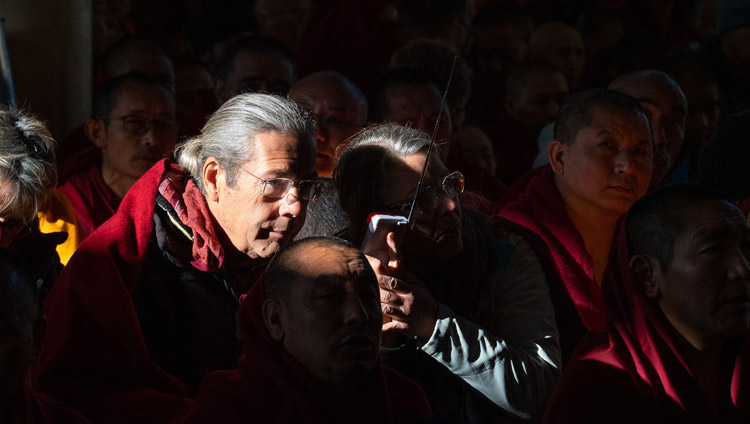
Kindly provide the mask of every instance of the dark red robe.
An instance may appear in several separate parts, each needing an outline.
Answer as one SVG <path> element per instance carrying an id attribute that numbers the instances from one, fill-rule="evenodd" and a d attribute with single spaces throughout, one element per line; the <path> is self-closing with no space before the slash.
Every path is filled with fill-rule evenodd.
<path id="1" fill-rule="evenodd" d="M 129 191 L 116 214 L 83 242 L 61 274 L 45 303 L 45 312 L 48 318 L 48 329 L 41 355 L 34 368 L 39 389 L 74 407 L 94 422 L 141 423 L 177 423 L 192 405 L 191 392 L 184 383 L 154 363 L 149 356 L 132 298 L 144 264 L 146 251 L 153 240 L 155 198 L 167 172 L 182 175 L 177 166 L 163 160 L 153 166 Z M 210 235 L 214 228 L 205 218 L 204 201 L 202 207 L 189 204 L 177 211 L 183 221 L 194 230 L 193 266 L 206 272 L 221 267 L 224 255 Z M 176 194 L 161 187 L 161 192 L 168 199 Z M 185 191 L 198 192 L 191 180 Z"/>
<path id="2" fill-rule="evenodd" d="M 356 388 L 352 388 L 353 402 L 341 417 L 344 406 L 323 397 L 321 388 L 313 380 L 309 372 L 284 350 L 281 344 L 270 337 L 263 322 L 261 307 L 265 299 L 261 283 L 257 283 L 250 291 L 241 305 L 238 314 L 239 329 L 245 353 L 238 370 L 212 372 L 205 378 L 198 391 L 194 408 L 186 420 L 186 424 L 209 423 L 235 424 L 254 423 L 296 423 L 304 424 L 353 423 L 417 423 L 426 421 L 431 415 L 425 395 L 416 383 L 382 365 L 379 358 L 373 369 Z"/>
<path id="3" fill-rule="evenodd" d="M 25 385 L 21 393 L 25 418 L 24 424 L 87 424 L 90 422 L 72 409 L 55 401 L 52 397 L 33 391 L 29 385 Z"/>
<path id="4" fill-rule="evenodd" d="M 85 171 L 77 173 L 69 177 L 67 181 L 58 188 L 66 196 L 79 219 L 82 228 L 89 234 L 115 214 L 120 203 L 120 198 L 109 187 L 102 178 L 100 166 L 96 165 Z"/>
<path id="5" fill-rule="evenodd" d="M 592 260 L 577 229 L 566 213 L 563 200 L 555 185 L 551 168 L 547 168 L 531 179 L 516 200 L 505 205 L 500 211 L 501 223 L 507 230 L 522 235 L 531 244 L 544 267 L 550 289 L 550 294 L 555 308 L 557 325 L 560 335 L 561 349 L 564 362 L 569 358 L 576 345 L 587 331 L 602 331 L 606 329 L 605 323 L 604 306 L 599 285 L 595 282 Z M 515 190 L 511 186 L 510 193 Z"/>
<path id="6" fill-rule="evenodd" d="M 555 395 L 548 408 L 546 423 L 724 423 L 750 423 L 750 333 L 725 343 L 721 358 L 722 364 L 719 373 L 719 392 L 718 409 L 713 408 L 687 366 L 686 361 L 675 340 L 679 335 L 664 316 L 657 303 L 645 296 L 642 285 L 637 281 L 630 268 L 626 238 L 623 230 L 613 253 L 603 283 L 603 295 L 607 310 L 609 332 L 591 334 L 584 339 L 564 373 Z"/>

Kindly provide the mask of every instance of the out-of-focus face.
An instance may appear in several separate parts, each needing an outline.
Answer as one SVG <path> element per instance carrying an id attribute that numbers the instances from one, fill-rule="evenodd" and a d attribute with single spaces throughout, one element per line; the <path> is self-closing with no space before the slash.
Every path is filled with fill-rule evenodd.
<path id="1" fill-rule="evenodd" d="M 725 202 L 713 202 L 695 208 L 694 216 L 684 230 L 676 237 L 673 249 L 673 258 L 667 270 L 663 270 L 656 262 L 655 282 L 658 289 L 657 301 L 664 314 L 677 330 L 699 349 L 703 346 L 722 342 L 728 338 L 747 332 L 750 328 L 750 239 L 750 227 L 741 212 L 735 206 Z"/>
<path id="2" fill-rule="evenodd" d="M 12 316 L 19 312 L 20 308 L 12 307 L 10 303 L 15 296 L 11 297 L 7 271 L 3 270 L 0 277 L 0 415 L 4 411 L 8 404 L 21 388 L 30 366 L 34 343 L 33 338 L 33 325 L 32 318 L 27 316 Z M 9 265 L 3 263 L 3 268 Z"/>
<path id="3" fill-rule="evenodd" d="M 321 382 L 327 385 L 340 387 L 357 383 L 372 369 L 378 356 L 382 321 L 379 292 L 375 275 L 358 250 L 340 246 L 312 246 L 304 249 L 296 261 L 300 276 L 294 281 L 289 283 L 289 299 L 283 303 L 282 310 L 283 333 L 282 340 L 284 348 Z"/>
<path id="4" fill-rule="evenodd" d="M 588 126 L 580 129 L 573 142 L 566 144 L 555 141 L 550 147 L 552 167 L 555 173 L 555 183 L 561 194 L 569 211 L 580 215 L 592 212 L 617 218 L 626 212 L 636 200 L 643 196 L 648 190 L 652 169 L 652 143 L 647 119 L 644 115 L 629 111 L 594 109 L 592 123 Z M 560 157 L 554 156 L 555 149 L 561 149 Z"/>
<path id="5" fill-rule="evenodd" d="M 523 90 L 518 96 L 508 95 L 506 106 L 509 114 L 529 133 L 536 137 L 543 128 L 554 121 L 561 105 L 568 93 L 567 83 L 561 74 L 555 72 L 549 75 L 535 74 L 529 75 Z"/>
<path id="6" fill-rule="evenodd" d="M 657 185 L 665 178 L 675 161 L 684 141 L 687 112 L 687 103 L 680 87 L 657 74 L 645 77 L 640 81 L 630 83 L 616 89 L 637 99 L 646 112 L 652 130 L 654 146 L 652 185 Z"/>
<path id="7" fill-rule="evenodd" d="M 451 195 L 442 189 L 442 181 L 451 173 L 436 155 L 432 155 L 421 188 L 414 214 L 414 228 L 406 233 L 403 247 L 405 256 L 429 256 L 450 259 L 463 251 L 461 212 L 458 195 Z M 386 169 L 384 188 L 383 207 L 386 212 L 407 216 L 425 160 L 425 154 L 419 153 L 401 158 Z"/>
<path id="8" fill-rule="evenodd" d="M 365 99 L 339 79 L 328 76 L 311 76 L 301 80 L 291 88 L 289 98 L 311 113 L 315 120 L 317 127 L 316 141 L 317 149 L 316 163 L 319 176 L 326 177 L 331 175 L 336 158 L 337 149 L 353 135 L 364 127 L 367 117 L 367 105 Z"/>
<path id="9" fill-rule="evenodd" d="M 121 196 L 152 166 L 159 160 L 169 155 L 177 142 L 178 128 L 175 117 L 175 103 L 173 95 L 163 88 L 154 85 L 137 83 L 125 83 L 116 96 L 116 101 L 108 119 L 99 121 L 99 129 L 93 137 L 93 141 L 102 151 L 101 169 L 104 180 L 113 191 Z"/>
<path id="10" fill-rule="evenodd" d="M 714 84 L 698 84 L 682 87 L 688 102 L 688 113 L 685 125 L 685 132 L 683 148 L 689 151 L 695 151 L 707 143 L 717 126 L 720 118 L 719 99 L 718 87 Z"/>
<path id="11" fill-rule="evenodd" d="M 442 95 L 439 89 L 431 84 L 426 83 L 421 85 L 393 85 L 387 89 L 387 110 L 384 116 L 384 122 L 392 122 L 411 127 L 432 135 L 439 113 L 442 100 Z M 446 106 L 440 118 L 440 123 L 435 141 L 435 145 L 440 146 L 441 159 L 446 160 L 452 136 L 452 125 L 449 111 Z"/>
<path id="12" fill-rule="evenodd" d="M 257 18 L 260 33 L 278 40 L 292 51 L 304 36 L 309 25 L 311 16 L 311 0 L 256 0 L 254 6 L 254 11 Z"/>
<path id="13" fill-rule="evenodd" d="M 221 105 L 235 95 L 247 92 L 263 92 L 285 96 L 289 91 L 295 79 L 294 69 L 292 63 L 280 54 L 272 53 L 239 52 L 235 58 L 234 69 L 224 80 L 219 82 L 217 96 Z"/>
<path id="14" fill-rule="evenodd" d="M 207 198 L 210 210 L 232 247 L 238 251 L 253 259 L 270 257 L 282 246 L 289 244 L 303 225 L 308 201 L 300 201 L 297 187 L 293 187 L 283 198 L 272 198 L 263 194 L 264 184 L 258 179 L 287 178 L 297 182 L 316 178 L 316 173 L 312 143 L 307 140 L 299 140 L 290 135 L 271 132 L 256 135 L 252 159 L 244 163 L 236 176 L 233 187 L 227 186 L 225 174 L 220 170 L 217 179 L 217 199 Z"/>
<path id="15" fill-rule="evenodd" d="M 558 33 L 548 38 L 546 46 L 540 51 L 540 59 L 545 61 L 556 67 L 564 76 L 568 83 L 568 88 L 575 89 L 580 81 L 585 63 L 585 52 L 583 40 L 577 32 L 571 28 L 561 28 Z"/>
<path id="16" fill-rule="evenodd" d="M 208 70 L 200 66 L 187 64 L 175 67 L 176 89 L 175 95 L 176 103 L 176 112 L 180 126 L 180 136 L 190 137 L 199 134 L 208 117 L 219 107 L 214 92 L 215 82 L 213 76 Z"/>
<path id="17" fill-rule="evenodd" d="M 485 26 L 474 29 L 474 38 L 472 47 L 477 68 L 479 73 L 500 77 L 507 74 L 510 70 L 524 61 L 526 57 L 526 41 L 518 38 L 511 23 L 506 22 L 501 24 L 493 26 Z"/>
<path id="18" fill-rule="evenodd" d="M 463 125 L 456 134 L 454 143 L 458 145 L 465 160 L 486 170 L 489 174 L 494 175 L 496 171 L 496 161 L 491 141 L 485 133 L 480 129 L 476 127 L 468 125 Z"/>

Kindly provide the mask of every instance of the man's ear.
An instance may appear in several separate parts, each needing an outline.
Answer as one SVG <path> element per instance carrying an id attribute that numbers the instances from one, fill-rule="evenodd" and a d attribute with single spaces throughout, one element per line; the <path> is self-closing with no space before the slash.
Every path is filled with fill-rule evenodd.
<path id="1" fill-rule="evenodd" d="M 283 341 L 284 337 L 284 320 L 282 314 L 282 306 L 279 301 L 272 299 L 266 299 L 262 306 L 262 310 L 265 326 L 274 341 Z"/>
<path id="2" fill-rule="evenodd" d="M 106 126 L 102 120 L 94 119 L 89 119 L 83 124 L 83 129 L 88 139 L 95 145 L 100 148 L 105 147 L 106 137 Z"/>
<path id="3" fill-rule="evenodd" d="M 643 285 L 645 293 L 647 297 L 657 299 L 660 295 L 660 289 L 658 280 L 661 278 L 661 267 L 658 261 L 650 255 L 634 255 L 630 261 L 630 267 L 639 282 Z"/>
<path id="4" fill-rule="evenodd" d="M 33 342 L 32 359 L 36 359 L 41 351 L 44 338 L 45 338 L 47 326 L 47 320 L 46 315 L 40 314 L 37 318 L 34 325 L 33 332 Z"/>
<path id="5" fill-rule="evenodd" d="M 202 176 L 204 187 L 206 191 L 206 197 L 207 201 L 217 202 L 219 198 L 219 187 L 220 183 L 225 183 L 225 175 L 223 169 L 221 168 L 217 159 L 211 156 L 204 163 L 202 171 Z"/>
<path id="6" fill-rule="evenodd" d="M 557 140 L 553 140 L 550 144 L 548 148 L 548 155 L 552 171 L 561 176 L 564 172 L 564 154 L 567 149 L 565 145 L 561 142 Z"/>

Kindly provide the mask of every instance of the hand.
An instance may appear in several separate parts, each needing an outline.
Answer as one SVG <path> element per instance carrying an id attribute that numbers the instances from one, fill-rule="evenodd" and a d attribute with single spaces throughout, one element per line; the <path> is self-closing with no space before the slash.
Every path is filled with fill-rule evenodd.
<path id="1" fill-rule="evenodd" d="M 432 334 L 436 321 L 438 304 L 421 281 L 401 267 L 401 256 L 395 240 L 395 234 L 391 232 L 386 237 L 389 262 L 385 264 L 375 257 L 367 256 L 369 262 L 378 277 L 383 315 L 383 332 L 384 336 L 395 333 L 401 333 L 411 336 L 421 336 L 428 337 Z"/>

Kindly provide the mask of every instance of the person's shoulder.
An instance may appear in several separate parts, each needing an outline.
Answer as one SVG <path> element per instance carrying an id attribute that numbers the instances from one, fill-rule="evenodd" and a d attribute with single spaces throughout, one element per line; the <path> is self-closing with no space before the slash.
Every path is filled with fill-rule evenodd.
<path id="1" fill-rule="evenodd" d="M 432 415 L 426 395 L 420 386 L 414 381 L 387 366 L 383 366 L 383 372 L 391 401 L 391 407 L 393 411 L 394 417 L 399 417 L 401 422 L 408 422 L 413 423 L 424 422 L 429 419 Z"/>

